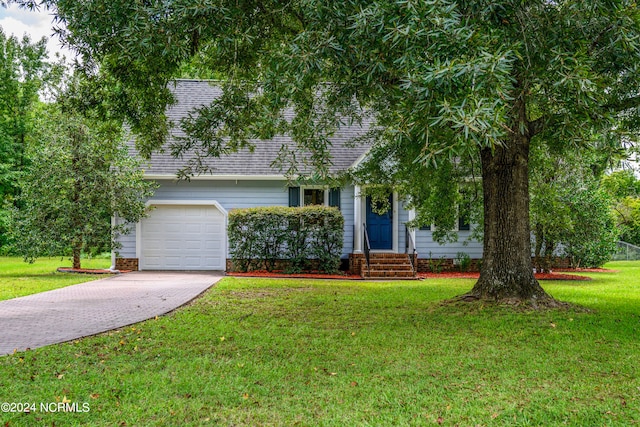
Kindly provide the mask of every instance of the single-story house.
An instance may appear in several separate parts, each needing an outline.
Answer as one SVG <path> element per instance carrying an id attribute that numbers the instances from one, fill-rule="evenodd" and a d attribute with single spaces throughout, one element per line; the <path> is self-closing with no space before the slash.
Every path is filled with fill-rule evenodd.
<path id="1" fill-rule="evenodd" d="M 311 204 L 338 206 L 345 219 L 342 257 L 354 272 L 364 272 L 364 254 L 367 245 L 366 230 L 371 257 L 370 264 L 407 263 L 406 253 L 416 249 L 418 261 L 413 268 L 426 269 L 430 259 L 449 262 L 463 252 L 473 259 L 482 258 L 482 242 L 467 241 L 472 230 L 459 230 L 460 242 L 442 245 L 433 241 L 431 231 L 427 229 L 407 229 L 405 224 L 413 218 L 414 211 L 407 209 L 398 194 L 390 194 L 392 209 L 382 216 L 372 211 L 370 198 L 360 196 L 361 187 L 350 184 L 336 190 L 319 186 L 292 186 L 281 171 L 271 165 L 283 144 L 294 146 L 290 137 L 278 136 L 271 140 L 255 141 L 255 151 L 244 150 L 218 158 L 206 159 L 212 173 L 192 177 L 189 181 L 176 179 L 176 172 L 185 165 L 185 160 L 173 157 L 168 153 L 154 153 L 145 171 L 146 178 L 157 182 L 159 187 L 147 204 L 154 207 L 149 216 L 133 226 L 133 232 L 120 238 L 121 247 L 114 256 L 114 268 L 119 269 L 148 270 L 227 270 L 229 255 L 226 226 L 228 213 L 231 209 L 264 206 L 301 206 Z M 175 82 L 176 103 L 168 111 L 168 118 L 176 124 L 193 109 L 205 104 L 222 92 L 207 81 L 179 80 Z M 344 127 L 331 139 L 333 162 L 330 172 L 338 172 L 356 166 L 366 154 L 367 147 L 354 148 L 347 143 L 361 132 L 361 127 Z M 388 267 L 378 266 L 379 276 L 403 276 L 402 267 Z M 182 131 L 175 130 L 176 136 Z"/>

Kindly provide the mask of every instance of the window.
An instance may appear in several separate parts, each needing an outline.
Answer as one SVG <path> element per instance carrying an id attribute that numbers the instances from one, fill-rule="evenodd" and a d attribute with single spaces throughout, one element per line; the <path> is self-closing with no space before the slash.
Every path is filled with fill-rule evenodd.
<path id="1" fill-rule="evenodd" d="M 321 189 L 309 188 L 303 188 L 303 206 L 316 205 L 325 205 L 325 190 Z"/>
<path id="2" fill-rule="evenodd" d="M 471 229 L 469 214 L 471 208 L 471 204 L 469 200 L 471 193 L 467 190 L 461 188 L 460 193 L 462 199 L 457 207 L 458 217 L 454 223 L 454 231 L 470 231 Z M 425 231 L 431 231 L 435 230 L 435 226 L 432 224 L 420 227 L 419 229 Z"/>
<path id="3" fill-rule="evenodd" d="M 468 219 L 462 216 L 458 218 L 458 231 L 469 231 L 470 229 L 470 224 Z"/>
<path id="4" fill-rule="evenodd" d="M 454 231 L 470 231 L 471 229 L 469 221 L 467 218 L 460 216 L 457 220 L 457 229 Z M 419 228 L 419 230 L 426 231 L 431 231 L 435 229 L 435 225 L 427 225 Z"/>
<path id="5" fill-rule="evenodd" d="M 340 208 L 340 189 L 338 188 L 327 189 L 320 187 L 289 187 L 289 206 L 298 206 L 325 205 Z"/>

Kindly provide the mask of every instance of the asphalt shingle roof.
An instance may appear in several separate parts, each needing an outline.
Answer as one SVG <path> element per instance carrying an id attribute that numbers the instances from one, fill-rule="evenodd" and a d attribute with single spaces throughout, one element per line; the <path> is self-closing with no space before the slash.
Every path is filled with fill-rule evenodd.
<path id="1" fill-rule="evenodd" d="M 218 158 L 208 157 L 203 164 L 212 169 L 211 175 L 258 176 L 266 176 L 281 175 L 285 172 L 276 167 L 271 166 L 282 146 L 287 144 L 290 149 L 297 147 L 289 136 L 277 136 L 270 140 L 251 140 L 255 147 L 253 153 L 246 149 L 242 149 L 235 153 L 224 155 Z M 222 90 L 211 82 L 199 80 L 178 80 L 170 84 L 176 98 L 176 103 L 168 109 L 167 116 L 176 126 L 171 132 L 168 143 L 170 144 L 177 136 L 184 135 L 179 126 L 180 120 L 185 117 L 194 109 L 207 104 L 221 95 Z M 333 144 L 330 148 L 332 165 L 329 169 L 329 173 L 336 173 L 348 169 L 367 151 L 368 147 L 363 145 L 351 146 L 347 143 L 364 132 L 363 127 L 356 125 L 341 127 L 330 139 Z M 146 170 L 146 175 L 174 175 L 187 164 L 188 158 L 174 158 L 168 150 L 164 152 L 153 154 Z M 310 172 L 309 168 L 299 165 L 300 170 L 304 172 Z M 296 157 L 303 158 L 299 151 Z"/>

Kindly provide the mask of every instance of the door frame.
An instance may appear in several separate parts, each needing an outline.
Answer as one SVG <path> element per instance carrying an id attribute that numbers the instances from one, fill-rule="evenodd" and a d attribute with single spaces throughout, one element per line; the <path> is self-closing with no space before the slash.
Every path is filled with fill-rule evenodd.
<path id="1" fill-rule="evenodd" d="M 223 247 L 223 270 L 226 271 L 226 261 L 228 257 L 228 237 L 227 233 L 228 219 L 228 211 L 216 200 L 169 200 L 163 199 L 155 200 L 151 199 L 145 203 L 148 208 L 153 208 L 153 206 L 164 206 L 168 205 L 173 206 L 212 206 L 218 209 L 224 216 L 223 235 L 222 241 Z M 142 221 L 142 219 L 136 223 L 135 231 L 136 245 L 136 257 L 139 261 L 140 266 L 142 266 Z"/>
<path id="2" fill-rule="evenodd" d="M 392 248 L 383 250 L 372 249 L 371 252 L 390 253 L 398 253 L 399 247 L 399 235 L 398 231 L 399 225 L 399 209 L 398 194 L 394 191 L 392 194 Z M 366 197 L 359 195 L 360 212 L 359 224 L 364 224 L 366 228 Z M 357 231 L 360 227 L 356 227 Z M 364 248 L 364 244 L 363 242 L 362 248 Z M 362 230 L 360 230 L 361 234 Z"/>

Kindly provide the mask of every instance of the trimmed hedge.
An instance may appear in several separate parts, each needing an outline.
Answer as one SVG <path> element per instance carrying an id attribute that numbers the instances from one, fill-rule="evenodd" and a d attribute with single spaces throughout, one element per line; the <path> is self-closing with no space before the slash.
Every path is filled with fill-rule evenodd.
<path id="1" fill-rule="evenodd" d="M 321 206 L 291 207 L 274 206 L 231 210 L 228 219 L 228 232 L 231 256 L 234 264 L 234 268 L 243 271 L 259 269 L 273 270 L 279 261 L 286 260 L 289 272 L 298 272 L 307 270 L 314 266 L 319 270 L 332 273 L 339 268 L 343 242 L 344 226 L 344 219 L 338 208 Z"/>

